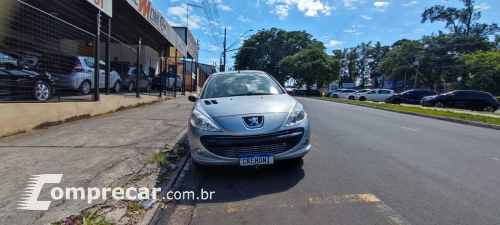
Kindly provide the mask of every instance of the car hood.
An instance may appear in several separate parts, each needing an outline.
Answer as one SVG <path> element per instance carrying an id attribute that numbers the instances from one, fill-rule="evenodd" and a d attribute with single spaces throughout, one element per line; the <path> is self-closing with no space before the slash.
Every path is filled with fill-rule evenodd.
<path id="1" fill-rule="evenodd" d="M 228 97 L 208 99 L 201 99 L 196 102 L 194 108 L 207 115 L 213 118 L 228 116 L 251 114 L 281 113 L 289 113 L 293 108 L 297 102 L 295 99 L 286 94 L 280 94 L 278 95 L 243 96 Z M 217 104 L 212 103 L 209 105 L 205 102 L 208 101 L 213 102 L 214 100 Z"/>

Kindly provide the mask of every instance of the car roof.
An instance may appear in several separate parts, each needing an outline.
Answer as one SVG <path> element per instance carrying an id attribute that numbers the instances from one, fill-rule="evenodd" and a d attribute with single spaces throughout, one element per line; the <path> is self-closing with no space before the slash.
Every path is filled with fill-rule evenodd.
<path id="1" fill-rule="evenodd" d="M 257 73 L 261 74 L 268 75 L 266 72 L 257 70 L 239 70 L 235 71 L 230 71 L 218 72 L 211 75 L 212 76 L 229 74 L 234 75 L 242 75 L 250 73 Z"/>

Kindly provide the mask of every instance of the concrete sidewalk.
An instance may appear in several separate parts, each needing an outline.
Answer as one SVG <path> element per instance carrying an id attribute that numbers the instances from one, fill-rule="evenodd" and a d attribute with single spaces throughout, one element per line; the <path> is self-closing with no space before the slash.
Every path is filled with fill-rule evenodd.
<path id="1" fill-rule="evenodd" d="M 6 138 L 0 139 L 0 180 L 0 224 L 47 224 L 80 211 L 91 206 L 82 200 L 66 200 L 52 201 L 48 211 L 33 211 L 16 209 L 31 176 L 41 174 L 63 174 L 60 184 L 45 184 L 38 199 L 40 201 L 50 201 L 50 190 L 54 187 L 66 188 L 71 187 L 100 187 L 116 187 L 138 172 L 151 165 L 153 154 L 161 150 L 187 126 L 192 103 L 188 101 L 187 95 L 150 105 L 92 118 Z M 155 179 L 140 181 L 149 187 L 155 184 Z M 99 199 L 96 203 L 103 203 Z"/>

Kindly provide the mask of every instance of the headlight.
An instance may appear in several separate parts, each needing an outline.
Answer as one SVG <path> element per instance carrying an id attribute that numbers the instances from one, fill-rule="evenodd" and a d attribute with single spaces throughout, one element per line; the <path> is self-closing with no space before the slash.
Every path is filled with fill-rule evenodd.
<path id="1" fill-rule="evenodd" d="M 298 103 L 297 103 L 289 116 L 285 124 L 285 126 L 290 126 L 301 123 L 306 118 L 306 114 L 302 105 Z"/>
<path id="2" fill-rule="evenodd" d="M 218 132 L 222 130 L 216 125 L 207 117 L 201 113 L 197 110 L 194 110 L 191 116 L 190 121 L 191 125 L 199 129 L 209 131 Z"/>

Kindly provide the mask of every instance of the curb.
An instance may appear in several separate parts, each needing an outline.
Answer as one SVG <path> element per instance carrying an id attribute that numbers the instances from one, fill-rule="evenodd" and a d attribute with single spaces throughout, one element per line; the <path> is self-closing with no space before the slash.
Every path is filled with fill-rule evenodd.
<path id="1" fill-rule="evenodd" d="M 159 202 L 153 206 L 152 210 L 150 210 L 146 213 L 144 217 L 139 223 L 139 225 L 157 224 L 160 216 L 159 213 L 161 208 Z M 172 177 L 165 186 L 161 187 L 163 191 L 163 189 L 170 190 L 177 180 L 178 180 L 179 176 L 183 170 L 186 163 L 190 157 L 189 152 L 186 156 L 181 158 L 178 165 L 177 169 L 173 172 Z M 174 149 L 185 135 L 186 135 L 188 131 L 187 125 L 180 133 L 165 146 L 165 149 Z M 154 220 L 157 223 L 153 223 Z"/>
<path id="2" fill-rule="evenodd" d="M 491 129 L 500 130 L 500 125 L 497 125 L 465 120 L 444 117 L 432 115 L 423 114 L 419 113 L 403 111 L 399 110 L 380 108 L 371 106 L 354 104 L 353 103 L 337 101 L 332 101 L 324 99 L 318 98 L 312 98 L 315 99 L 325 101 L 338 103 L 343 104 L 353 105 L 363 107 L 375 109 L 388 111 L 400 113 L 404 114 L 417 116 L 429 118 L 441 120 L 445 121 L 458 123 L 462 124 Z"/>

